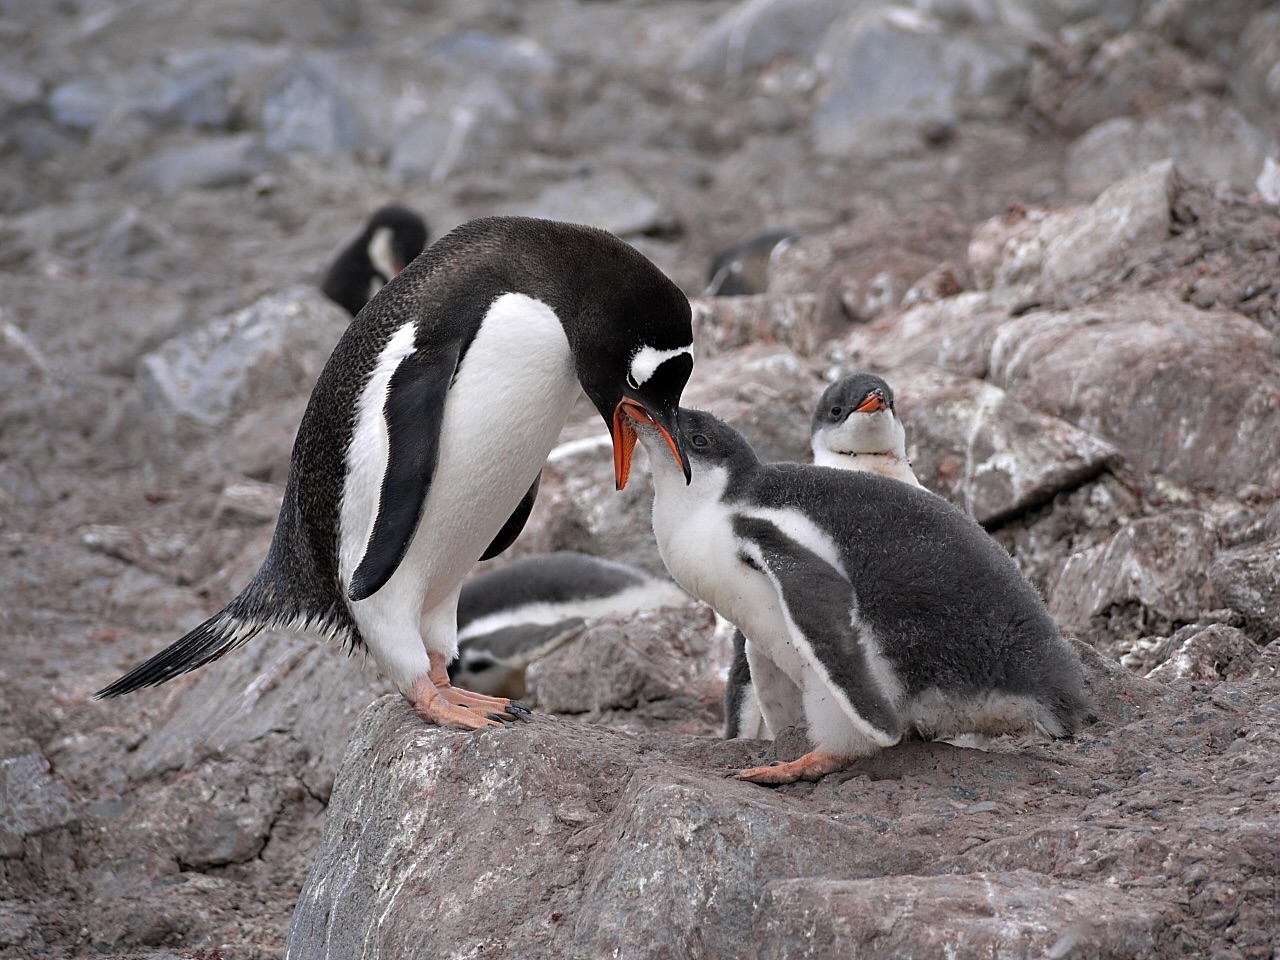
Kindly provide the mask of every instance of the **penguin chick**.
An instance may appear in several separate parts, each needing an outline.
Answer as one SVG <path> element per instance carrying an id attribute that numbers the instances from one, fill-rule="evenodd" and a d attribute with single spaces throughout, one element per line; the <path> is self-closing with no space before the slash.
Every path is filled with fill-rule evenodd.
<path id="1" fill-rule="evenodd" d="M 811 443 L 814 465 L 871 472 L 920 487 L 907 456 L 905 430 L 897 415 L 892 388 L 882 378 L 866 373 L 849 375 L 828 387 L 817 404 L 811 427 Z"/>
<path id="2" fill-rule="evenodd" d="M 268 627 L 309 630 L 366 650 L 424 720 L 468 729 L 501 724 L 527 708 L 451 687 L 445 666 L 457 653 L 457 607 L 461 585 L 475 561 L 501 554 L 518 536 L 534 504 L 540 471 L 579 394 L 584 391 L 608 426 L 614 443 L 615 485 L 625 487 L 636 437 L 627 413 L 657 423 L 682 474 L 688 467 L 676 424 L 677 404 L 693 365 L 690 307 L 681 290 L 636 250 L 602 230 L 545 220 L 500 217 L 472 221 L 437 242 L 380 291 L 345 331 L 313 389 L 295 441 L 281 510 L 266 560 L 245 589 L 223 610 L 98 694 L 105 698 L 163 682 L 226 654 Z"/>
<path id="3" fill-rule="evenodd" d="M 920 487 L 905 452 L 905 431 L 896 413 L 893 390 L 882 378 L 860 372 L 846 377 L 828 387 L 818 402 L 812 419 L 811 444 L 816 465 L 848 470 L 871 472 Z M 725 690 L 726 738 L 772 739 L 772 733 L 765 725 L 751 685 L 751 674 L 745 651 L 745 639 L 738 630 L 734 639 L 734 655 Z"/>
<path id="4" fill-rule="evenodd" d="M 689 599 L 675 584 L 625 564 L 585 554 L 566 551 L 522 558 L 500 569 L 481 574 L 463 585 L 458 606 L 459 658 L 448 666 L 452 683 L 491 696 L 523 697 L 525 668 L 582 631 L 587 619 L 679 604 Z"/>
<path id="5" fill-rule="evenodd" d="M 767 286 L 767 268 L 776 250 L 799 236 L 790 230 L 772 230 L 761 233 L 722 252 L 715 257 L 708 271 L 708 284 L 702 296 L 739 296 L 763 293 Z"/>
<path id="6" fill-rule="evenodd" d="M 637 416 L 641 442 L 651 451 L 655 489 L 653 524 L 661 556 L 675 581 L 743 630 L 754 688 L 766 723 L 775 731 L 805 720 L 813 750 L 793 762 L 741 771 L 739 778 L 768 784 L 816 779 L 911 736 L 931 738 L 1037 730 L 1054 737 L 1071 736 L 1090 708 L 1079 660 L 1062 638 L 1038 595 L 1003 549 L 966 515 L 932 493 L 873 474 L 794 464 L 762 464 L 743 437 L 710 414 L 682 409 L 678 426 L 690 454 L 691 483 L 662 455 L 662 433 Z"/>
<path id="7" fill-rule="evenodd" d="M 427 226 L 423 218 L 413 211 L 399 205 L 387 205 L 370 216 L 360 234 L 338 254 L 330 266 L 321 285 L 322 292 L 354 316 L 387 283 L 401 272 L 426 246 L 428 238 Z"/>

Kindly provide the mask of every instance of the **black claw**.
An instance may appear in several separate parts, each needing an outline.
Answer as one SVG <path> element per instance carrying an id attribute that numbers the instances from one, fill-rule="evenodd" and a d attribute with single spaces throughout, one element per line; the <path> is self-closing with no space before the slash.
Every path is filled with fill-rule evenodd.
<path id="1" fill-rule="evenodd" d="M 500 723 L 505 727 L 512 718 L 503 714 L 491 713 L 486 714 L 487 719 Z"/>
<path id="2" fill-rule="evenodd" d="M 521 718 L 531 715 L 533 711 L 528 706 L 517 700 L 510 700 L 505 708 L 507 712 Z"/>

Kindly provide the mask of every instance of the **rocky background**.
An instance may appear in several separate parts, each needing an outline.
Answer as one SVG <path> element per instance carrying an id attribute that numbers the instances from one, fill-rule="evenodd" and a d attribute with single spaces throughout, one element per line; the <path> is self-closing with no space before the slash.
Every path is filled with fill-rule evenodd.
<path id="1" fill-rule="evenodd" d="M 1280 955 L 1280 679 L 1280 12 L 1261 0 L 666 0 L 649 2 L 542 0 L 65 0 L 0 6 L 0 956 L 230 958 L 343 956 L 602 957 L 982 956 L 1271 958 Z M 920 479 L 973 514 L 1012 552 L 1085 656 L 1101 717 L 1073 743 L 1001 742 L 986 752 L 910 743 L 825 781 L 770 790 L 724 779 L 729 770 L 774 756 L 773 744 L 717 741 L 726 636 L 698 604 L 599 623 L 528 670 L 535 722 L 475 736 L 423 728 L 366 665 L 312 640 L 275 634 L 170 687 L 100 704 L 90 694 L 231 598 L 265 555 L 294 431 L 310 387 L 347 318 L 314 291 L 326 263 L 372 209 L 393 198 L 424 211 L 435 235 L 474 216 L 510 211 L 594 222 L 624 235 L 697 297 L 713 253 L 771 227 L 802 234 L 770 260 L 761 295 L 696 301 L 699 361 L 686 398 L 740 425 L 766 457 L 806 458 L 810 409 L 828 380 L 854 367 L 877 370 L 895 387 Z M 582 408 L 547 469 L 540 503 L 513 556 L 571 547 L 661 570 L 648 527 L 645 476 L 615 495 L 598 419 Z"/>

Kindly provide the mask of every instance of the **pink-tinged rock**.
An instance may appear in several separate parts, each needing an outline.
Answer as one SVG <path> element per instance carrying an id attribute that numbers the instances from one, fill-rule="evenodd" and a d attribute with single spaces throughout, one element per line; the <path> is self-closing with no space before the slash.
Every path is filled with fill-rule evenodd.
<path id="1" fill-rule="evenodd" d="M 1031 284 L 1038 281 L 1043 262 L 1046 238 L 1060 232 L 1084 207 L 1029 207 L 1015 203 L 1005 214 L 987 220 L 975 229 L 969 243 L 967 257 L 974 284 L 977 289 L 985 290 Z"/>
<path id="2" fill-rule="evenodd" d="M 1280 538 L 1272 538 L 1259 543 L 1224 552 L 1215 561 L 1209 575 L 1223 603 L 1238 611 L 1243 617 L 1247 626 L 1266 641 L 1280 637 Z"/>
<path id="3" fill-rule="evenodd" d="M 769 294 L 819 293 L 836 300 L 851 321 L 866 322 L 899 305 L 909 290 L 946 259 L 960 260 L 965 242 L 965 231 L 954 211 L 947 206 L 932 206 L 899 212 L 884 205 L 871 205 L 857 212 L 850 222 L 828 232 L 805 236 L 777 250 L 769 262 L 768 289 Z"/>
<path id="4" fill-rule="evenodd" d="M 706 298 L 692 301 L 695 353 L 700 358 L 715 356 L 751 344 L 781 345 L 802 356 L 813 356 L 826 342 L 839 336 L 848 327 L 838 303 L 832 297 L 811 293 Z"/>
<path id="5" fill-rule="evenodd" d="M 1273 350 L 1275 337 L 1251 320 L 1226 311 L 1203 311 L 1155 294 L 1117 298 L 1091 307 L 1058 312 L 1033 312 L 1009 321 L 998 330 L 992 346 L 989 379 L 1025 403 L 1066 420 L 1118 447 L 1136 469 L 1160 473 L 1182 485 L 1231 494 L 1247 484 L 1280 490 L 1280 359 Z"/>
<path id="6" fill-rule="evenodd" d="M 992 525 L 1045 503 L 1061 491 L 1074 489 L 1120 459 L 1116 449 L 1065 422 L 1033 410 L 991 384 L 930 367 L 911 366 L 895 370 L 890 378 L 908 436 L 908 450 L 918 477 L 930 489 L 947 497 L 984 525 Z"/>
<path id="7" fill-rule="evenodd" d="M 1003 873 L 977 873 L 959 876 L 905 876 L 867 880 L 798 879 L 773 882 L 765 887 L 754 917 L 759 960 L 787 960 L 798 957 L 840 957 L 849 960 L 876 960 L 887 957 L 945 957 L 960 960 L 1013 957 L 1087 957 L 1096 960 L 1127 960 L 1151 950 L 1160 922 L 1161 907 L 1123 893 L 1108 885 L 1058 879 L 1024 870 Z"/>
<path id="8" fill-rule="evenodd" d="M 1146 674 L 1148 679 L 1166 682 L 1179 679 L 1202 680 L 1238 680 L 1249 676 L 1261 649 L 1240 630 L 1224 624 L 1214 624 L 1189 636 L 1173 651 L 1168 659 Z"/>
<path id="9" fill-rule="evenodd" d="M 1009 319 L 1008 309 L 986 292 L 967 291 L 932 302 L 925 301 L 882 317 L 869 325 L 855 328 L 842 343 L 846 353 L 857 358 L 861 364 L 884 370 L 890 370 L 904 364 L 930 364 L 964 376 L 983 378 L 986 374 L 991 346 L 997 329 Z"/>
<path id="10" fill-rule="evenodd" d="M 1144 620 L 1153 617 L 1172 622 L 1194 622 L 1200 614 L 1220 606 L 1208 575 L 1217 540 L 1210 520 L 1197 510 L 1180 510 L 1132 522 L 1101 545 L 1070 556 L 1049 598 L 1049 610 L 1065 629 L 1087 631 L 1093 618 L 1105 616 L 1114 608 L 1141 607 Z"/>

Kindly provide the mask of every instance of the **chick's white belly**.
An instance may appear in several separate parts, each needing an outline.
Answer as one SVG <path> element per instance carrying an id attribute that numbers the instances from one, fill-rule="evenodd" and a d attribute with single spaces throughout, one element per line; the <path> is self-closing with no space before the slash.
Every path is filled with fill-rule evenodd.
<path id="1" fill-rule="evenodd" d="M 802 683 L 803 661 L 791 638 L 777 591 L 769 577 L 740 560 L 737 539 L 732 532 L 732 515 L 722 504 L 714 503 L 710 508 L 688 513 L 662 509 L 661 499 L 655 501 L 654 527 L 664 564 L 679 585 L 711 606 L 722 616 L 733 623 L 796 684 Z"/>

